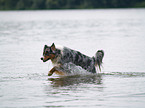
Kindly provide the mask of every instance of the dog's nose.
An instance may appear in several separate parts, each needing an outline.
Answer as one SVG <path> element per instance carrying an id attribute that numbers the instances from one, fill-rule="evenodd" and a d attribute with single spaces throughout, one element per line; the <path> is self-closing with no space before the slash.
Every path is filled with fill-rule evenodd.
<path id="1" fill-rule="evenodd" d="M 43 60 L 43 57 L 39 58 L 42 60 Z"/>

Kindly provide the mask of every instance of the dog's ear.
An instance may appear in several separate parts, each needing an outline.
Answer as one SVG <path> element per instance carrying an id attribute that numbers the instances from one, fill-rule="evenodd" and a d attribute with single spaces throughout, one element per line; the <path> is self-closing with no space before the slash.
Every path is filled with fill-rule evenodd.
<path id="1" fill-rule="evenodd" d="M 51 46 L 51 50 L 53 51 L 56 50 L 54 42 Z"/>
<path id="2" fill-rule="evenodd" d="M 49 47 L 46 45 L 44 45 L 44 50 L 47 48 Z"/>
<path id="3" fill-rule="evenodd" d="M 45 45 L 44 48 L 47 48 L 49 46 Z"/>
<path id="4" fill-rule="evenodd" d="M 46 45 L 44 45 L 43 54 L 44 55 L 46 47 L 47 48 L 49 47 Z"/>

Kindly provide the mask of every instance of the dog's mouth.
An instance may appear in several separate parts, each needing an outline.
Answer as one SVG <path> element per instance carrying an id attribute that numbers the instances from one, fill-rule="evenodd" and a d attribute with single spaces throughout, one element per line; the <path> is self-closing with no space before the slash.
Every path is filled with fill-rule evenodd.
<path id="1" fill-rule="evenodd" d="M 44 62 L 48 61 L 50 58 L 44 59 L 43 57 L 39 58 Z"/>

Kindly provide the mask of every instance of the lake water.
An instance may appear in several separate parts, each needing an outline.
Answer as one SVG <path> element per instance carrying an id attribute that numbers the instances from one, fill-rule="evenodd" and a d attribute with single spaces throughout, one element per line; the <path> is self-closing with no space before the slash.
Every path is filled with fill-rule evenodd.
<path id="1" fill-rule="evenodd" d="M 97 10 L 61 10 L 39 11 L 0 11 L 0 108 L 56 108 L 60 107 L 73 108 L 82 108 L 86 107 L 93 108 L 145 108 L 145 9 L 99 9 Z M 79 51 L 89 56 L 94 56 L 95 52 L 100 49 L 104 49 L 105 55 L 103 61 L 103 65 L 102 72 L 96 75 L 85 75 L 85 74 L 62 77 L 56 75 L 50 76 L 52 77 L 47 76 L 48 71 L 53 67 L 50 61 L 44 63 L 39 59 L 41 58 L 44 44 L 51 45 L 53 42 Z"/>

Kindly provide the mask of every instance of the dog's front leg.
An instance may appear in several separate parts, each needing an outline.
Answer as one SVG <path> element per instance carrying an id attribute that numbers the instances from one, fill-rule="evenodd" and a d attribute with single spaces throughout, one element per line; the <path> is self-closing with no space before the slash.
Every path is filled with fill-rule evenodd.
<path id="1" fill-rule="evenodd" d="M 54 67 L 49 71 L 48 76 L 50 76 L 56 71 L 56 67 Z"/>
<path id="2" fill-rule="evenodd" d="M 66 75 L 65 70 L 64 72 L 63 68 L 59 69 L 61 68 L 56 66 L 54 67 L 49 71 L 48 76 L 50 76 L 54 73 L 60 75 Z M 63 71 L 62 72 L 62 70 L 63 70 Z"/>

